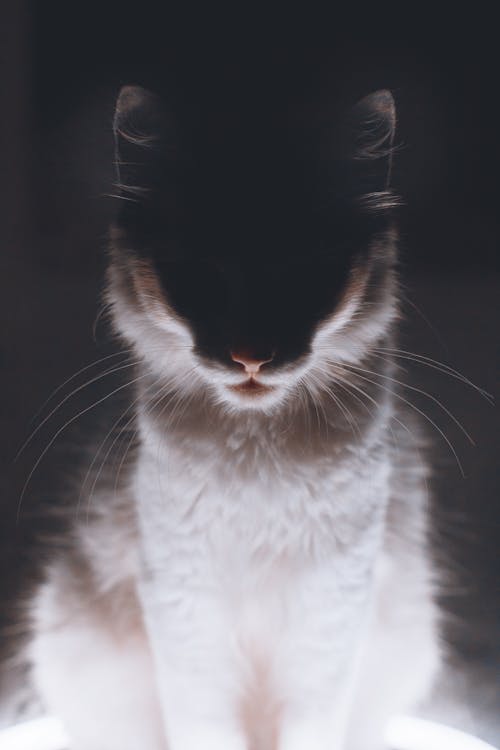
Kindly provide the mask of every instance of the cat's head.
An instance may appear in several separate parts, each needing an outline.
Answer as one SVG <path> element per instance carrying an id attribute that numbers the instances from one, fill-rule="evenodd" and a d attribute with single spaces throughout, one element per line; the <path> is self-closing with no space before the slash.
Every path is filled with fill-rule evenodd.
<path id="1" fill-rule="evenodd" d="M 328 384 L 333 363 L 359 363 L 386 333 L 396 310 L 394 290 L 395 234 L 390 213 L 396 202 L 389 186 L 395 119 L 394 101 L 389 91 L 379 91 L 364 98 L 350 111 L 330 141 L 298 127 L 287 127 L 284 118 L 251 117 L 234 123 L 229 114 L 206 126 L 202 120 L 183 132 L 159 97 L 139 87 L 124 87 L 116 105 L 115 129 L 120 209 L 111 231 L 112 245 L 109 292 L 116 327 L 165 387 L 201 394 L 231 409 L 269 411 L 302 397 L 304 390 L 314 395 Z"/>

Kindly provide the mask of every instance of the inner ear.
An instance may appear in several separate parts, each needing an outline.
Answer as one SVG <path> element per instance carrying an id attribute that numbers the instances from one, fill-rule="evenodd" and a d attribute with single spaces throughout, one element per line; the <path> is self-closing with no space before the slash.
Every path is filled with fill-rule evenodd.
<path id="1" fill-rule="evenodd" d="M 353 189 L 359 195 L 382 192 L 389 188 L 396 120 L 396 109 L 392 94 L 387 90 L 379 90 L 361 99 L 352 109 L 346 123 L 344 137 L 344 155 L 351 164 L 350 168 L 353 182 Z"/>
<path id="2" fill-rule="evenodd" d="M 125 193 L 132 194 L 137 198 L 144 197 L 156 186 L 165 168 L 167 161 L 171 161 L 176 150 L 175 130 L 162 101 L 156 94 L 138 86 L 126 86 L 121 89 L 116 104 L 113 127 L 115 139 L 116 163 L 120 190 Z"/>

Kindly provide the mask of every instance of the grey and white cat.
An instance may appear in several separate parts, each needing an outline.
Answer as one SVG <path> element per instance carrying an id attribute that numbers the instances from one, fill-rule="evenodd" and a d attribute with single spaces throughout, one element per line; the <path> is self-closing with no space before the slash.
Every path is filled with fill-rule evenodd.
<path id="1" fill-rule="evenodd" d="M 426 466 L 422 458 L 420 429 L 395 393 L 390 355 L 398 317 L 394 197 L 388 188 L 395 123 L 394 100 L 388 91 L 378 91 L 359 102 L 344 120 L 331 148 L 272 117 L 268 121 L 224 118 L 186 132 L 156 96 L 138 87 L 125 87 L 120 94 L 114 119 L 122 206 L 112 229 L 108 292 L 115 329 L 131 348 L 136 361 L 135 398 L 130 407 L 138 434 L 133 452 L 94 486 L 90 515 L 74 526 L 70 542 L 51 562 L 33 605 L 34 634 L 30 648 L 35 682 L 47 708 L 61 718 L 77 750 L 380 750 L 387 718 L 414 705 L 429 689 L 439 661 L 437 620 L 427 539 Z"/>

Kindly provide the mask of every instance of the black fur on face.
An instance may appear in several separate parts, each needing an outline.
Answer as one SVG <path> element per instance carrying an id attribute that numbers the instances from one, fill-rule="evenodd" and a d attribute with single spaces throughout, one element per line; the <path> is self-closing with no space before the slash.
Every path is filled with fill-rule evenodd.
<path id="1" fill-rule="evenodd" d="M 160 98 L 138 87 L 124 87 L 119 96 L 114 120 L 121 201 L 117 221 L 121 239 L 115 249 L 124 256 L 147 261 L 159 280 L 165 303 L 191 328 L 197 354 L 207 361 L 214 361 L 236 368 L 229 352 L 244 351 L 256 360 L 272 360 L 265 368 L 279 367 L 298 360 L 309 351 L 312 335 L 319 322 L 331 315 L 341 300 L 354 269 L 373 277 L 381 260 L 380 248 L 391 223 L 391 209 L 396 203 L 388 188 L 395 120 L 394 102 L 390 93 L 382 90 L 361 100 L 327 141 L 320 133 L 292 126 L 286 117 L 233 116 L 232 112 L 188 128 L 180 139 L 179 127 Z M 377 239 L 377 259 L 372 254 Z"/>

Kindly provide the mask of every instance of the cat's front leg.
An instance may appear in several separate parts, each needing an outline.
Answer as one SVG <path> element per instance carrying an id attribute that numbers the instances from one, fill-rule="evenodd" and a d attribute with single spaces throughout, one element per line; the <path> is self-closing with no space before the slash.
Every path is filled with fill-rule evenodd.
<path id="1" fill-rule="evenodd" d="M 221 606 L 216 603 L 216 598 L 200 591 L 206 588 L 206 582 L 197 581 L 185 582 L 182 588 L 172 589 L 169 582 L 154 579 L 142 586 L 142 598 L 146 622 L 153 652 L 160 700 L 169 750 L 247 750 L 247 744 L 239 720 L 239 698 L 240 684 L 237 671 L 236 649 Z"/>
<path id="2" fill-rule="evenodd" d="M 368 569 L 347 587 L 339 579 L 339 570 L 332 566 L 330 570 L 326 569 L 306 577 L 301 581 L 295 599 L 289 629 L 280 646 L 280 665 L 281 693 L 284 699 L 278 750 L 343 750 L 347 725 L 359 664 L 360 655 L 369 615 L 370 575 Z"/>

